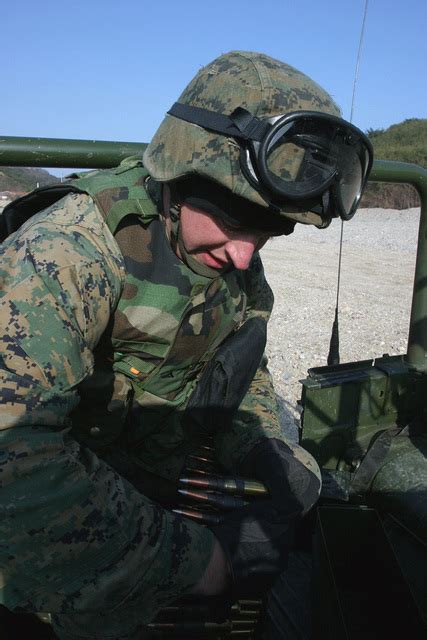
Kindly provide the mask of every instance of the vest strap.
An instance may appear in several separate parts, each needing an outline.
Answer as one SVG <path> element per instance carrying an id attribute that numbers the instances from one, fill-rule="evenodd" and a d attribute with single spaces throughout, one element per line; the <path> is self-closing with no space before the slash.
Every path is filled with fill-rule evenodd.
<path id="1" fill-rule="evenodd" d="M 100 209 L 110 231 L 114 235 L 122 220 L 127 216 L 134 214 L 139 216 L 144 223 L 148 224 L 154 219 L 158 217 L 158 210 L 147 191 L 145 182 L 148 174 L 140 159 L 132 157 L 124 159 L 116 169 L 104 170 L 81 175 L 71 183 L 92 197 Z"/>
<path id="2" fill-rule="evenodd" d="M 114 204 L 108 212 L 105 217 L 106 222 L 109 229 L 114 234 L 121 221 L 128 215 L 133 214 L 137 214 L 142 218 L 143 222 L 148 224 L 149 222 L 158 217 L 158 212 L 154 203 L 147 198 L 143 200 L 139 199 L 125 200 L 120 200 L 114 203 Z M 95 196 L 95 200 L 99 203 Z"/>

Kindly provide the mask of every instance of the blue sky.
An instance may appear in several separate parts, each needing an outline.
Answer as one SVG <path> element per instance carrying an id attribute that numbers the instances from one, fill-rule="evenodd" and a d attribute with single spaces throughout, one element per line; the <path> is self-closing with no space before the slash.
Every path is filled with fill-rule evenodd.
<path id="1" fill-rule="evenodd" d="M 365 0 L 240 0 L 208 2 L 199 1 L 91 0 L 72 2 L 18 0 L 2 9 L 0 33 L 2 67 L 0 111 L 1 135 L 7 135 L 145 141 L 150 139 L 166 111 L 199 68 L 220 54 L 233 49 L 258 50 L 285 61 L 305 72 L 328 90 L 342 107 L 344 117 L 349 118 L 354 74 Z M 360 128 L 383 128 L 411 117 L 427 117 L 426 45 L 427 0 L 369 0 L 365 34 L 353 120 Z"/>

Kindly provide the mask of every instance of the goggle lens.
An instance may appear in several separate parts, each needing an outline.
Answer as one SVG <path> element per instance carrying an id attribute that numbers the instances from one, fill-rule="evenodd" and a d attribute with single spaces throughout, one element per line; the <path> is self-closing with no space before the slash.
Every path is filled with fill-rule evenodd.
<path id="1" fill-rule="evenodd" d="M 316 191 L 332 178 L 336 171 L 336 164 L 332 145 L 326 140 L 313 139 L 300 135 L 289 137 L 284 135 L 266 149 L 266 166 L 278 191 L 285 189 L 286 193 L 296 198 L 308 192 Z"/>
<path id="2" fill-rule="evenodd" d="M 366 176 L 370 160 L 369 153 L 362 141 L 355 138 L 353 133 L 347 129 L 312 117 L 283 123 L 282 128 L 279 121 L 263 146 L 261 154 L 265 159 L 265 173 L 270 186 L 278 198 L 282 195 L 286 198 L 296 200 L 317 196 L 332 184 L 340 203 L 343 217 L 351 216 L 358 202 Z"/>

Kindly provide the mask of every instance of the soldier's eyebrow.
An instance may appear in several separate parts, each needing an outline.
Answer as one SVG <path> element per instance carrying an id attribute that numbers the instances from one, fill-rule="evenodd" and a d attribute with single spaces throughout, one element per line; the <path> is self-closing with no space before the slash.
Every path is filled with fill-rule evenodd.
<path id="1" fill-rule="evenodd" d="M 223 218 L 219 218 L 221 222 L 222 226 L 223 226 L 228 229 L 235 231 L 241 231 L 246 232 L 244 231 L 249 231 L 249 228 L 244 226 L 237 223 L 232 222 Z"/>
<path id="2" fill-rule="evenodd" d="M 245 233 L 255 233 L 259 235 L 267 235 L 261 230 L 252 228 L 245 225 L 242 225 L 237 222 L 234 222 L 220 216 L 217 216 L 217 219 L 223 227 L 233 231 Z"/>

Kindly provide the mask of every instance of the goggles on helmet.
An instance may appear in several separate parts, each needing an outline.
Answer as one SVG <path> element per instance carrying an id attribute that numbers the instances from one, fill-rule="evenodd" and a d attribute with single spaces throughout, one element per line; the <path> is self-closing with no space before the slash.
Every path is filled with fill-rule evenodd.
<path id="1" fill-rule="evenodd" d="M 318 213 L 325 219 L 338 216 L 347 221 L 354 215 L 367 181 L 373 160 L 373 151 L 371 143 L 365 134 L 352 124 L 340 118 L 322 112 L 302 111 L 261 119 L 257 118 L 241 107 L 234 110 L 230 116 L 188 105 L 175 103 L 168 113 L 209 130 L 237 139 L 241 148 L 240 161 L 242 171 L 247 181 L 256 189 L 269 205 L 284 210 L 288 204 Z"/>

